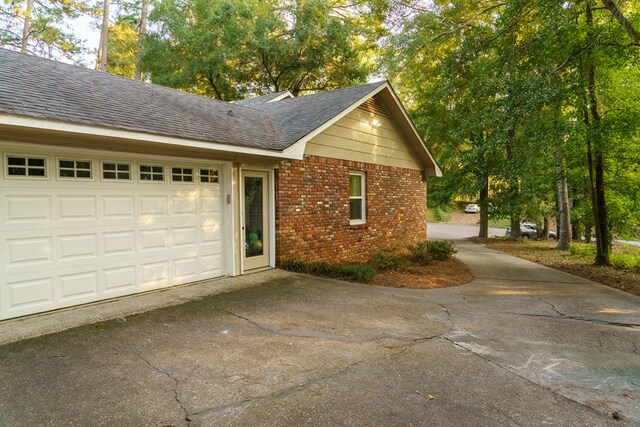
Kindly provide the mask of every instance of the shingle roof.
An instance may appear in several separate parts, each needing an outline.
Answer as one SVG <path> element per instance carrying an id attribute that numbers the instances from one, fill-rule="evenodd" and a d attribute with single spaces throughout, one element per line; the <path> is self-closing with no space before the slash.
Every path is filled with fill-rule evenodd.
<path id="1" fill-rule="evenodd" d="M 257 105 L 256 107 L 268 113 L 281 129 L 283 140 L 292 141 L 297 141 L 338 115 L 378 87 L 386 84 L 385 80 L 364 85 L 292 98 L 283 99 L 279 101 Z"/>
<path id="2" fill-rule="evenodd" d="M 284 93 L 279 93 L 235 103 L 229 103 L 168 88 L 140 82 L 0 48 L 0 113 L 131 131 L 276 151 L 282 151 L 338 115 L 377 87 L 386 83 L 380 82 L 267 103 Z"/>
<path id="3" fill-rule="evenodd" d="M 279 130 L 269 115 L 264 112 L 234 104 L 186 93 L 156 85 L 143 83 L 83 68 L 6 50 L 0 48 L 0 111 L 5 113 L 120 129 L 263 149 L 279 150 L 283 147 Z"/>
<path id="4" fill-rule="evenodd" d="M 265 95 L 253 97 L 241 100 L 235 101 L 233 103 L 247 107 L 256 107 L 274 100 L 287 95 L 291 95 L 289 91 L 281 91 Z"/>

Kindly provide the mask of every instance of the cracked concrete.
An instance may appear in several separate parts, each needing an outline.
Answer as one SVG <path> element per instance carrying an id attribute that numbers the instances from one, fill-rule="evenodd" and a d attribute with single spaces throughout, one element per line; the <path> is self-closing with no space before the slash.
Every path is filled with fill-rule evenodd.
<path id="1" fill-rule="evenodd" d="M 112 320 L 0 346 L 0 426 L 62 425 L 98 425 L 121 426 L 296 425 L 615 426 L 640 424 L 640 302 L 636 297 L 500 254 L 468 242 L 458 241 L 458 257 L 469 265 L 477 278 L 470 285 L 436 290 L 393 289 L 335 281 L 282 272 L 253 275 L 254 286 L 209 297 L 203 290 L 190 302 L 134 315 L 120 314 Z"/>

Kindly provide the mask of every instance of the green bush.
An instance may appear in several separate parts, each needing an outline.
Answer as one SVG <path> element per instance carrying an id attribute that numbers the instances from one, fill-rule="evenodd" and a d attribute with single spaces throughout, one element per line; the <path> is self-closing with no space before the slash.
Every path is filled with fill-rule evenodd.
<path id="1" fill-rule="evenodd" d="M 612 253 L 610 257 L 611 264 L 616 267 L 623 269 L 632 269 L 640 271 L 640 255 L 627 254 L 623 253 Z"/>
<path id="2" fill-rule="evenodd" d="M 290 260 L 281 262 L 279 267 L 288 271 L 299 272 L 319 276 L 342 280 L 352 281 L 364 283 L 369 283 L 373 280 L 374 270 L 369 266 L 361 264 L 343 264 L 322 262 L 308 263 L 301 261 Z"/>
<path id="3" fill-rule="evenodd" d="M 374 252 L 370 255 L 369 262 L 377 271 L 397 270 L 408 270 L 411 266 L 411 262 L 406 255 L 401 253 L 398 247 L 387 247 Z"/>
<path id="4" fill-rule="evenodd" d="M 571 243 L 569 249 L 570 253 L 584 258 L 594 258 L 596 253 L 596 247 L 594 244 L 578 243 Z"/>
<path id="5" fill-rule="evenodd" d="M 426 265 L 433 261 L 443 261 L 449 259 L 456 251 L 452 242 L 444 241 L 423 241 L 409 247 L 412 259 L 414 262 L 420 265 Z"/>

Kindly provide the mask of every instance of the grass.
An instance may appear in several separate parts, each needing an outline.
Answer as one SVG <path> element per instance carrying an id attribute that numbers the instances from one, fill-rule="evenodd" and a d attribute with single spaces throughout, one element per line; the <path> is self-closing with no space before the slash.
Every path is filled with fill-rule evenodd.
<path id="1" fill-rule="evenodd" d="M 483 244 L 490 248 L 502 251 L 514 256 L 579 276 L 618 289 L 640 296 L 640 247 L 622 244 L 613 244 L 611 258 L 612 266 L 594 266 L 595 244 L 572 243 L 569 251 L 560 251 L 555 249 L 556 243 L 552 241 L 534 241 L 530 240 L 516 241 L 501 238 L 487 239 L 473 238 L 474 242 Z"/>

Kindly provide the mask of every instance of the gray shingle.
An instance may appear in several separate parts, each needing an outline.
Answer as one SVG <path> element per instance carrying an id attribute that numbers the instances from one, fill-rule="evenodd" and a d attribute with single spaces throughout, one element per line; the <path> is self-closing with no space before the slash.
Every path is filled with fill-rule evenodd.
<path id="1" fill-rule="evenodd" d="M 182 92 L 172 89 L 136 81 L 3 49 L 0 49 L 0 113 L 19 115 L 131 131 L 276 151 L 283 150 L 336 116 L 384 82 L 370 84 L 273 102 L 267 102 L 283 94 L 277 93 L 235 103 L 230 103 Z"/>

